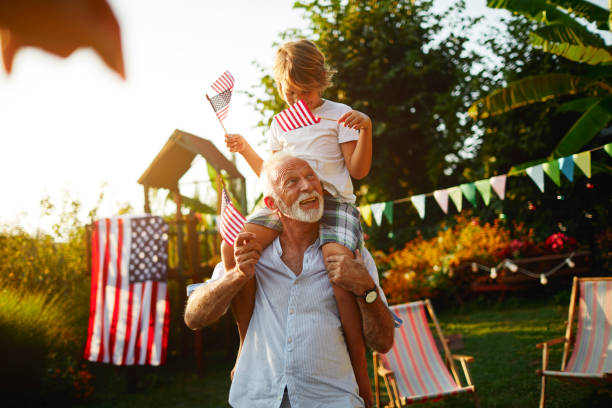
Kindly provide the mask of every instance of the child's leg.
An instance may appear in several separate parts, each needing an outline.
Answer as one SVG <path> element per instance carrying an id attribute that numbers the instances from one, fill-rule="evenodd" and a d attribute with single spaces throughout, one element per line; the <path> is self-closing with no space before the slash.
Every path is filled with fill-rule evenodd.
<path id="1" fill-rule="evenodd" d="M 359 394 L 364 399 L 366 408 L 372 407 L 373 403 L 373 398 L 367 368 L 365 341 L 363 335 L 361 314 L 354 295 L 342 288 L 333 285 L 334 293 L 338 307 L 341 322 L 345 336 L 353 368 L 359 389 Z M 324 258 L 326 258 L 331 255 L 346 255 L 354 257 L 351 251 L 342 245 L 332 242 L 323 245 L 322 249 Z"/>
<path id="2" fill-rule="evenodd" d="M 235 297 L 233 303 L 233 311 L 237 324 L 239 333 L 240 341 L 239 349 L 237 354 L 236 363 L 237 363 L 251 318 L 254 306 L 256 285 L 255 276 L 245 284 L 245 285 Z M 264 248 L 268 246 L 280 232 L 257 224 L 246 223 L 244 226 L 245 231 L 254 233 L 256 236 L 256 241 Z M 227 245 L 224 240 L 221 245 L 221 255 L 225 270 L 229 270 L 235 266 L 235 261 L 233 247 Z M 232 370 L 231 376 L 233 379 L 233 374 L 234 370 Z"/>

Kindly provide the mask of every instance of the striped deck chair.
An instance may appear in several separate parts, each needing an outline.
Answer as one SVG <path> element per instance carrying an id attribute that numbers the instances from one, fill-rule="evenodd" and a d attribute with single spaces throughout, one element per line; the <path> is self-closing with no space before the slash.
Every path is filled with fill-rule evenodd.
<path id="1" fill-rule="evenodd" d="M 390 401 L 386 407 L 400 407 L 411 403 L 442 399 L 447 396 L 466 392 L 472 393 L 477 407 L 480 405 L 466 364 L 474 359 L 468 356 L 451 355 L 447 342 L 442 332 L 430 301 L 427 300 L 392 306 L 389 308 L 403 320 L 403 325 L 395 330 L 395 338 L 393 348 L 387 354 L 373 353 L 376 407 L 380 407 L 380 394 L 379 377 L 383 378 Z M 429 326 L 425 310 L 426 308 L 435 327 L 436 332 L 444 352 L 444 360 L 441 356 Z M 467 384 L 462 386 L 453 360 L 460 361 Z"/>
<path id="2" fill-rule="evenodd" d="M 565 336 L 538 344 L 537 348 L 542 348 L 542 369 L 535 372 L 542 376 L 541 389 L 540 408 L 545 407 L 546 377 L 554 377 L 562 380 L 586 384 L 603 385 L 612 383 L 612 335 L 611 331 L 612 313 L 612 277 L 604 278 L 574 278 L 571 292 L 568 318 Z M 548 370 L 549 345 L 564 344 L 561 367 L 559 371 Z M 578 287 L 580 291 L 580 295 L 577 315 L 575 306 Z M 577 316 L 577 329 L 573 333 L 574 321 Z M 571 357 L 568 359 L 571 347 Z"/>

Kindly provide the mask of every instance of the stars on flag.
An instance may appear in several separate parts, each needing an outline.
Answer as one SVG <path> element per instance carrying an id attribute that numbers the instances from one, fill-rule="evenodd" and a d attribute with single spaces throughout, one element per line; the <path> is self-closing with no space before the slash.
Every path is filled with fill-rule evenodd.
<path id="1" fill-rule="evenodd" d="M 227 117 L 233 89 L 235 82 L 234 78 L 229 71 L 225 71 L 220 77 L 211 84 L 211 89 L 217 93 L 212 98 L 206 95 L 219 119 L 221 121 Z"/>

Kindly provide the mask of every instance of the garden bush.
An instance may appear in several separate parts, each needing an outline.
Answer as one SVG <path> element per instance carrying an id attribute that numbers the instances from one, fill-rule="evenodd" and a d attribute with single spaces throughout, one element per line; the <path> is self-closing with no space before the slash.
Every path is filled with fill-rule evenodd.
<path id="1" fill-rule="evenodd" d="M 470 285 L 476 276 L 472 268 L 464 266 L 474 262 L 492 266 L 507 258 L 514 259 L 576 250 L 580 246 L 576 239 L 559 232 L 552 234 L 542 241 L 536 241 L 534 230 L 518 222 L 510 225 L 501 219 L 484 223 L 477 217 L 466 214 L 459 214 L 453 220 L 452 225 L 443 224 L 434 237 L 427 240 L 420 236 L 406 243 L 403 249 L 391 251 L 387 254 L 375 251 L 379 269 L 386 270 L 383 274 L 382 285 L 390 303 L 401 303 L 423 298 L 442 297 L 464 298 L 469 292 Z"/>
<path id="2" fill-rule="evenodd" d="M 34 405 L 50 400 L 70 400 L 86 398 L 92 391 L 90 383 L 91 375 L 80 362 L 80 353 L 82 349 L 82 335 L 78 328 L 83 319 L 74 300 L 60 293 L 40 290 L 31 291 L 11 285 L 4 284 L 0 290 L 0 349 L 4 351 L 2 364 L 0 364 L 0 373 L 3 402 L 19 402 Z"/>

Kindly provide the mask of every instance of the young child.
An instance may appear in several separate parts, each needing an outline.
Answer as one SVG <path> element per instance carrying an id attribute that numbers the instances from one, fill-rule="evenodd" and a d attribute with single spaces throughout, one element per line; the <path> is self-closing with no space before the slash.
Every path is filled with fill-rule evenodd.
<path id="1" fill-rule="evenodd" d="M 333 73 L 326 64 L 324 56 L 314 43 L 305 39 L 286 43 L 278 49 L 274 66 L 274 75 L 278 91 L 283 100 L 291 105 L 302 99 L 314 115 L 324 118 L 317 124 L 286 132 L 273 120 L 269 133 L 269 148 L 271 152 L 286 151 L 307 161 L 320 179 L 325 195 L 324 199 L 325 207 L 321 225 L 320 238 L 324 259 L 332 255 L 353 255 L 362 243 L 362 233 L 351 178 L 362 179 L 370 172 L 372 152 L 372 125 L 369 117 L 342 104 L 322 99 L 322 92 L 330 86 Z M 360 395 L 364 400 L 367 408 L 373 405 L 372 394 L 367 371 L 361 316 L 354 294 L 334 285 L 334 293 Z M 281 228 L 277 215 L 265 208 L 257 211 L 248 218 L 245 230 L 255 233 L 262 247 L 269 245 L 280 232 Z M 259 177 L 263 160 L 240 134 L 228 134 L 225 139 L 229 151 L 240 153 Z M 255 289 L 255 278 L 241 292 L 240 301 L 247 303 L 248 316 L 242 320 L 248 322 L 253 309 Z M 222 243 L 222 256 L 226 270 L 234 267 L 233 249 Z M 242 344 L 248 325 L 238 328 Z"/>

